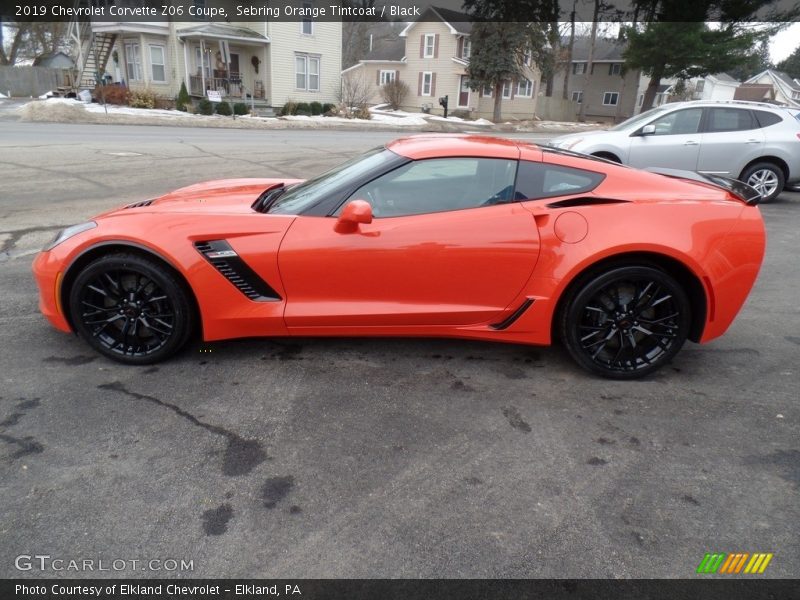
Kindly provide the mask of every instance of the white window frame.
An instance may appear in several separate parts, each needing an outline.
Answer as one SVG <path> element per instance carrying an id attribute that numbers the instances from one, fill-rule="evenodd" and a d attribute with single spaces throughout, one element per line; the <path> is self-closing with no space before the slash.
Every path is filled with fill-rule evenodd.
<path id="1" fill-rule="evenodd" d="M 436 34 L 424 34 L 423 58 L 433 58 L 435 53 Z"/>
<path id="2" fill-rule="evenodd" d="M 317 55 L 313 55 L 302 53 L 294 53 L 295 69 L 295 90 L 314 92 L 319 92 L 321 87 L 321 57 Z M 298 85 L 299 81 L 299 77 L 303 78 L 302 86 Z M 316 85 L 314 85 L 313 78 L 316 77 Z M 302 70 L 297 68 L 302 64 Z M 315 73 L 313 68 L 315 66 Z"/>
<path id="3" fill-rule="evenodd" d="M 464 60 L 469 60 L 471 55 L 471 41 L 469 37 L 464 37 L 462 45 L 462 53 L 461 58 Z"/>
<path id="4" fill-rule="evenodd" d="M 137 42 L 125 42 L 126 68 L 126 73 L 129 81 L 143 81 L 142 72 L 141 59 L 140 44 Z"/>
<path id="5" fill-rule="evenodd" d="M 205 76 L 207 80 L 211 78 L 212 73 L 210 61 L 208 57 L 202 57 L 202 51 L 200 46 L 196 46 L 195 50 L 196 72 L 200 73 Z"/>
<path id="6" fill-rule="evenodd" d="M 314 23 L 312 17 L 302 16 L 300 22 L 300 34 L 309 36 L 313 35 L 314 31 Z M 313 3 L 310 1 L 304 1 L 302 5 L 304 9 L 313 7 Z M 306 32 L 306 25 L 308 30 Z"/>
<path id="7" fill-rule="evenodd" d="M 510 99 L 511 97 L 512 87 L 512 83 L 507 80 L 503 82 L 502 91 L 502 98 L 505 99 Z"/>
<path id="8" fill-rule="evenodd" d="M 157 83 L 167 83 L 166 46 L 159 44 L 148 44 L 148 48 L 150 61 L 150 73 L 152 82 Z M 162 63 L 157 63 L 154 61 L 153 50 L 155 48 L 160 49 L 162 56 L 161 55 Z M 155 66 L 160 66 L 163 70 L 163 79 L 156 78 Z"/>
<path id="9" fill-rule="evenodd" d="M 524 77 L 523 77 L 517 81 L 517 89 L 516 96 L 528 98 L 532 97 L 533 93 L 533 88 L 534 86 L 532 81 Z M 526 84 L 524 92 L 523 90 L 523 84 Z"/>
<path id="10" fill-rule="evenodd" d="M 602 101 L 603 106 L 614 106 L 618 105 L 619 101 L 619 92 L 604 92 L 603 99 L 603 103 Z M 613 99 L 613 102 L 610 101 Z"/>
<path id="11" fill-rule="evenodd" d="M 571 94 L 571 100 L 580 104 L 582 103 L 583 92 L 584 91 L 581 90 L 577 91 L 573 91 Z"/>
<path id="12" fill-rule="evenodd" d="M 622 68 L 622 64 L 620 63 L 612 63 L 610 66 L 610 76 L 621 76 Z"/>
<path id="13" fill-rule="evenodd" d="M 433 72 L 427 71 L 422 73 L 422 77 L 421 96 L 426 96 L 430 97 L 432 94 L 432 88 Z M 425 91 L 427 86 L 427 92 Z"/>
<path id="14" fill-rule="evenodd" d="M 491 98 L 493 94 L 493 90 L 492 86 L 488 85 L 485 85 L 481 91 L 482 96 L 484 97 Z"/>
<path id="15" fill-rule="evenodd" d="M 574 65 L 573 74 L 578 75 L 580 75 L 585 74 L 586 70 L 586 62 L 575 62 Z"/>
<path id="16" fill-rule="evenodd" d="M 394 81 L 396 77 L 396 70 L 386 70 L 380 69 L 380 75 L 379 79 L 381 87 L 389 83 Z"/>

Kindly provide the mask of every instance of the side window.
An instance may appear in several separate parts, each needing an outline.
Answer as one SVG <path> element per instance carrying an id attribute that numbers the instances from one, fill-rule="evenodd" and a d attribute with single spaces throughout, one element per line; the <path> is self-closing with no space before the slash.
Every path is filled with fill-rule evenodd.
<path id="1" fill-rule="evenodd" d="M 545 163 L 521 161 L 517 177 L 515 196 L 516 200 L 543 198 L 584 193 L 591 191 L 605 178 L 604 174 L 589 171 Z"/>
<path id="2" fill-rule="evenodd" d="M 512 201 L 512 195 L 517 162 L 513 160 L 485 158 L 463 158 L 459 157 L 413 161 L 364 185 L 353 193 L 346 202 L 356 199 L 366 200 L 372 207 L 373 217 L 394 217 L 474 208 Z"/>
<path id="3" fill-rule="evenodd" d="M 690 134 L 697 133 L 702 115 L 702 108 L 690 108 L 692 109 L 678 110 L 653 121 L 651 124 L 656 126 L 654 135 L 667 135 Z"/>
<path id="4" fill-rule="evenodd" d="M 759 125 L 762 129 L 778 123 L 783 121 L 782 117 L 774 113 L 765 111 L 758 110 L 754 110 L 753 113 L 755 115 Z"/>
<path id="5" fill-rule="evenodd" d="M 738 131 L 754 129 L 758 127 L 750 111 L 745 109 L 729 108 L 710 108 L 708 120 L 706 127 L 706 132 L 715 132 Z"/>

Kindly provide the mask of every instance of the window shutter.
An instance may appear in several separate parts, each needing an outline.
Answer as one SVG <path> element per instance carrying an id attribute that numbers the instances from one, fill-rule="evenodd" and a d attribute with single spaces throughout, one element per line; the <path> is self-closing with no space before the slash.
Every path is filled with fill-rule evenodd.
<path id="1" fill-rule="evenodd" d="M 424 57 L 425 35 L 421 35 L 420 38 L 420 46 L 419 57 L 422 58 Z"/>
<path id="2" fill-rule="evenodd" d="M 422 96 L 422 91 L 423 73 L 419 71 L 418 84 L 418 96 Z"/>
<path id="3" fill-rule="evenodd" d="M 397 70 L 395 72 L 395 81 L 399 81 L 400 72 L 401 71 Z"/>
<path id="4" fill-rule="evenodd" d="M 435 95 L 436 73 L 434 71 L 431 76 L 431 87 L 430 94 L 431 96 L 435 96 Z M 438 39 L 438 34 L 437 37 Z"/>
<path id="5" fill-rule="evenodd" d="M 440 35 L 435 33 L 434 38 L 434 50 L 433 57 L 434 59 L 438 58 L 438 54 L 439 40 Z"/>

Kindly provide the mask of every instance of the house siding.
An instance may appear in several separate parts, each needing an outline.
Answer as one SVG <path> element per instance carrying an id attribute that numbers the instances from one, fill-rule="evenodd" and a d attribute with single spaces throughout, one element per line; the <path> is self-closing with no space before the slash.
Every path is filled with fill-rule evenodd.
<path id="1" fill-rule="evenodd" d="M 573 92 L 583 91 L 582 103 L 586 103 L 585 114 L 587 119 L 608 122 L 618 122 L 626 119 L 635 114 L 637 107 L 637 96 L 639 92 L 639 84 L 640 72 L 636 70 L 631 70 L 625 73 L 624 77 L 620 75 L 609 75 L 609 65 L 614 62 L 594 62 L 594 72 L 583 75 L 573 75 L 571 66 L 568 87 L 568 99 L 572 98 Z M 619 93 L 618 105 L 603 105 L 603 97 L 606 92 Z M 554 80 L 554 90 L 560 91 L 563 87 L 565 74 L 563 68 L 558 71 Z M 580 110 L 580 104 L 576 103 L 576 116 Z M 586 61 L 573 61 L 573 63 Z"/>

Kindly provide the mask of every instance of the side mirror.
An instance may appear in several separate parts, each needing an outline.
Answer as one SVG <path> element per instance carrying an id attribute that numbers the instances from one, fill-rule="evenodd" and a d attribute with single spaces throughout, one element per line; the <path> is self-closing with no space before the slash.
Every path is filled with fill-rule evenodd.
<path id="1" fill-rule="evenodd" d="M 358 229 L 359 224 L 367 224 L 371 223 L 373 219 L 371 206 L 367 201 L 358 199 L 349 202 L 344 208 L 337 220 L 335 231 L 339 233 L 352 233 Z"/>
<path id="2" fill-rule="evenodd" d="M 656 129 L 654 124 L 649 124 L 644 126 L 643 126 L 640 132 L 640 135 L 644 136 L 651 135 L 655 134 Z"/>

